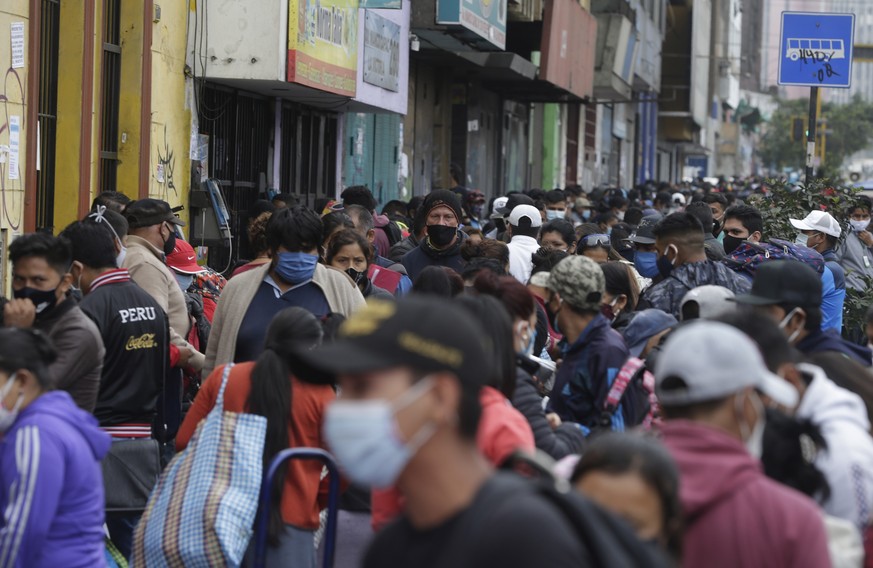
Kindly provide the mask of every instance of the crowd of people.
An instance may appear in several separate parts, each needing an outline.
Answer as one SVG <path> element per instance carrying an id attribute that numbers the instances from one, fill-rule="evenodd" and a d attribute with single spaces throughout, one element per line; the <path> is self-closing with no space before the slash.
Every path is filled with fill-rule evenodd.
<path id="1" fill-rule="evenodd" d="M 342 471 L 337 566 L 667 566 L 856 567 L 873 565 L 873 373 L 873 309 L 864 329 L 853 329 L 842 319 L 848 290 L 866 293 L 873 266 L 870 199 L 858 196 L 845 217 L 819 209 L 789 220 L 795 235 L 768 235 L 760 209 L 767 198 L 721 187 L 648 186 L 633 190 L 569 188 L 520 192 L 492 199 L 460 186 L 381 206 L 367 187 L 348 187 L 337 199 L 306 206 L 289 193 L 258 201 L 242 216 L 244 257 L 223 276 L 204 264 L 184 235 L 184 223 L 165 201 L 98 194 L 90 214 L 54 235 L 42 232 L 20 235 L 9 246 L 12 296 L 0 299 L 0 566 L 125 566 L 151 530 L 136 530 L 170 462 L 190 452 L 213 409 L 267 420 L 262 437 L 238 442 L 257 445 L 264 471 L 285 448 L 323 448 L 335 457 Z M 283 466 L 271 496 L 266 566 L 316 566 L 329 481 L 318 462 L 296 461 Z"/>

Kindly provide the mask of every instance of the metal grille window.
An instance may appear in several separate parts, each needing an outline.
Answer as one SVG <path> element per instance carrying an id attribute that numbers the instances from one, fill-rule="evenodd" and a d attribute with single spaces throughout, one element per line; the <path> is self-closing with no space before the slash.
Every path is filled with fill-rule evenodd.
<path id="1" fill-rule="evenodd" d="M 121 0 L 104 0 L 103 15 L 102 86 L 99 182 L 99 191 L 117 191 L 117 185 L 119 102 L 121 65 L 120 23 Z"/>
<path id="2" fill-rule="evenodd" d="M 268 99 L 206 83 L 199 85 L 202 93 L 198 100 L 200 133 L 209 135 L 209 176 L 219 181 L 231 219 L 231 229 L 237 244 L 233 249 L 234 259 L 245 258 L 248 251 L 240 251 L 241 237 L 245 230 L 244 218 L 246 212 L 259 197 L 261 177 L 266 178 L 272 126 L 272 106 Z M 209 265 L 221 271 L 228 263 L 230 250 L 225 247 L 210 247 Z"/>
<path id="3" fill-rule="evenodd" d="M 38 116 L 39 156 L 37 167 L 36 224 L 38 229 L 53 230 L 56 138 L 57 122 L 58 51 L 60 0 L 42 0 L 40 15 L 40 48 Z"/>
<path id="4" fill-rule="evenodd" d="M 317 111 L 287 103 L 282 110 L 282 138 L 281 191 L 298 195 L 305 204 L 312 207 L 318 198 L 333 197 L 336 186 L 336 168 L 338 121 L 336 114 Z"/>

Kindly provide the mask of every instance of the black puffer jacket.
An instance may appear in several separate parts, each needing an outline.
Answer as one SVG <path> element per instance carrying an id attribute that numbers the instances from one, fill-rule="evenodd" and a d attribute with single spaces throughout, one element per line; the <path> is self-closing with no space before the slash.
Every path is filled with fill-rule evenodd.
<path id="1" fill-rule="evenodd" d="M 516 387 L 512 402 L 513 406 L 524 415 L 530 425 L 533 432 L 537 449 L 542 450 L 556 460 L 571 454 L 581 453 L 586 441 L 584 434 L 574 423 L 563 423 L 556 430 L 552 429 L 547 420 L 542 405 L 542 399 L 531 375 L 518 367 Z"/>

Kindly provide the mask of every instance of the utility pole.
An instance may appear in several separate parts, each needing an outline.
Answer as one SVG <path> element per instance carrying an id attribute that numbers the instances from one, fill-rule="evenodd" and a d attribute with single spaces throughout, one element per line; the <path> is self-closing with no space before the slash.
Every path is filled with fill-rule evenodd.
<path id="1" fill-rule="evenodd" d="M 816 123 L 820 105 L 819 94 L 819 87 L 814 86 L 810 88 L 809 110 L 807 140 L 806 161 L 806 184 L 808 185 L 813 179 L 814 175 L 816 148 Z"/>

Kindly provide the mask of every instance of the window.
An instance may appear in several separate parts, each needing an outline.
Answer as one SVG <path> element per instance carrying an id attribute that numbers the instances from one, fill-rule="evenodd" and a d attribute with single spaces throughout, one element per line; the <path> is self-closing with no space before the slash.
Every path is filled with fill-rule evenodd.
<path id="1" fill-rule="evenodd" d="M 37 175 L 36 210 L 36 228 L 53 230 L 56 140 L 57 122 L 58 49 L 60 0 L 42 0 L 40 15 L 40 45 L 38 113 L 39 159 Z"/>
<path id="2" fill-rule="evenodd" d="M 98 191 L 117 191 L 117 186 L 119 102 L 121 65 L 120 19 L 121 0 L 104 0 L 103 17 L 101 120 Z"/>

